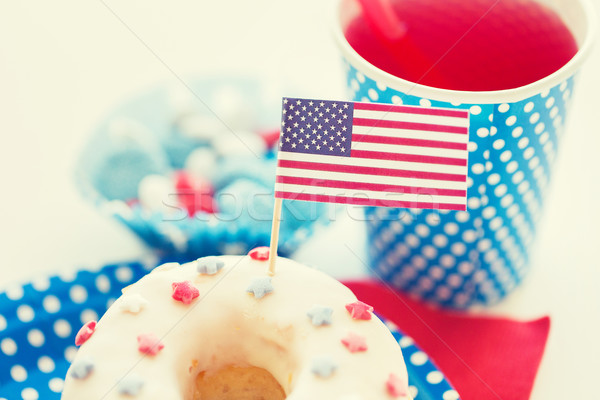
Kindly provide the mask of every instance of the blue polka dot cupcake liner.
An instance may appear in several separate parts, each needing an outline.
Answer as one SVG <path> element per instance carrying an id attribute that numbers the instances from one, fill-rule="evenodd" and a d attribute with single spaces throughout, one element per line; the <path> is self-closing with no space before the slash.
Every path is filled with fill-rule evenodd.
<path id="1" fill-rule="evenodd" d="M 280 122 L 280 99 L 272 99 L 263 82 L 246 78 L 224 76 L 190 81 L 189 87 L 178 89 L 184 93 L 174 94 L 171 87 L 159 86 L 133 97 L 116 107 L 98 125 L 83 149 L 75 168 L 75 183 L 80 192 L 98 208 L 101 213 L 116 219 L 134 232 L 149 246 L 164 255 L 173 254 L 191 259 L 207 255 L 242 254 L 255 247 L 269 244 L 272 217 L 276 161 L 273 149 L 266 148 L 257 132 L 277 130 Z M 170 206 L 148 209 L 139 198 L 145 177 L 158 177 L 159 183 L 173 185 L 177 174 L 194 168 L 185 165 L 197 149 L 202 150 L 200 162 L 206 173 L 206 179 L 214 189 L 214 204 L 219 212 L 213 213 L 200 211 L 191 216 L 179 204 L 177 212 Z M 323 204 L 286 200 L 283 207 L 279 250 L 282 255 L 291 255 L 314 231 L 327 225 L 335 213 L 335 208 Z M 169 192 L 169 196 L 154 199 L 154 203 L 173 201 L 176 192 Z M 229 136 L 229 142 L 220 140 Z"/>
<path id="2" fill-rule="evenodd" d="M 587 3 L 574 2 L 564 5 L 580 13 L 578 19 L 567 21 L 581 48 L 575 57 L 560 70 L 541 80 L 520 88 L 493 92 L 463 92 L 439 89 L 412 83 L 393 76 L 371 65 L 353 50 L 343 36 L 341 19 L 344 9 L 340 8 L 336 17 L 334 33 L 343 55 L 349 97 L 356 101 L 388 103 L 424 107 L 438 107 L 470 110 L 470 120 L 468 151 L 467 211 L 461 211 L 373 208 L 366 208 L 370 264 L 376 274 L 394 287 L 417 298 L 453 308 L 495 304 L 518 286 L 529 269 L 531 249 L 553 171 L 555 158 L 564 135 L 565 123 L 571 102 L 576 73 L 588 54 L 594 34 L 594 22 L 585 12 Z"/>
<path id="3" fill-rule="evenodd" d="M 123 288 L 137 281 L 158 264 L 156 258 L 142 262 L 130 262 L 107 265 L 95 270 L 81 270 L 65 275 L 39 278 L 28 284 L 11 287 L 6 292 L 0 292 L 0 400 L 47 400 L 60 399 L 66 373 L 76 352 L 75 337 L 82 325 L 92 320 L 97 320 L 120 295 Z M 434 364 L 428 355 L 418 348 L 411 338 L 403 334 L 389 321 L 387 325 L 402 349 L 409 375 L 410 392 L 415 400 L 456 400 L 460 397 L 443 374 Z"/>

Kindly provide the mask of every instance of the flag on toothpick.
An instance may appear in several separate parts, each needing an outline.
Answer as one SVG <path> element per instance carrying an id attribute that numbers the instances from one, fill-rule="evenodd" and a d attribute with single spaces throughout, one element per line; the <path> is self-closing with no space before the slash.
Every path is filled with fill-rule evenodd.
<path id="1" fill-rule="evenodd" d="M 468 141 L 469 113 L 465 110 L 417 107 L 385 104 L 284 98 L 275 192 L 275 198 L 374 206 L 454 210 L 466 210 Z"/>
<path id="2" fill-rule="evenodd" d="M 469 112 L 463 110 L 370 103 L 284 98 L 275 187 L 275 201 L 270 249 L 269 273 L 274 274 L 282 200 L 286 199 L 374 206 L 453 210 L 466 210 L 467 194 Z"/>

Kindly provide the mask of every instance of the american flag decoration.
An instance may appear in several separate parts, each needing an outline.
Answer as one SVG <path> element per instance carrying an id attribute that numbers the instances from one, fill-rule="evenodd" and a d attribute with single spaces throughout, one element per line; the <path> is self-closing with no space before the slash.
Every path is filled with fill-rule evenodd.
<path id="1" fill-rule="evenodd" d="M 469 112 L 464 110 L 368 103 L 284 98 L 275 189 L 275 198 L 374 206 L 453 210 L 466 210 Z"/>

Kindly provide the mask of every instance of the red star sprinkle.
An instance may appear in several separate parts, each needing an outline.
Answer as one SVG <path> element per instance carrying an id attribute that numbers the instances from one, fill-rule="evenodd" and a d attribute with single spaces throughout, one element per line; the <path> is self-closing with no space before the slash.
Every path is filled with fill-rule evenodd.
<path id="1" fill-rule="evenodd" d="M 78 332 L 75 339 L 75 345 L 78 346 L 82 345 L 84 343 L 91 337 L 94 332 L 96 328 L 97 322 L 95 321 L 89 321 L 89 322 L 82 326 L 80 330 Z"/>
<path id="2" fill-rule="evenodd" d="M 275 129 L 273 130 L 261 132 L 259 134 L 260 136 L 264 141 L 268 148 L 270 148 L 274 146 L 279 140 L 280 136 L 280 131 L 279 129 Z"/>
<path id="3" fill-rule="evenodd" d="M 172 298 L 185 304 L 190 304 L 193 300 L 199 296 L 199 290 L 192 285 L 189 281 L 184 281 L 182 282 L 176 282 L 172 283 L 172 290 L 173 288 Z"/>
<path id="4" fill-rule="evenodd" d="M 356 301 L 356 302 L 348 304 L 345 306 L 348 312 L 349 312 L 353 319 L 362 320 L 371 320 L 372 316 L 371 312 L 373 311 L 373 307 L 364 303 L 360 301 Z"/>
<path id="5" fill-rule="evenodd" d="M 264 261 L 268 260 L 269 258 L 269 247 L 265 246 L 261 246 L 263 247 L 259 247 L 255 248 L 248 253 L 251 258 L 255 260 Z"/>
<path id="6" fill-rule="evenodd" d="M 345 337 L 341 341 L 351 353 L 366 351 L 368 348 L 366 341 L 366 338 L 355 333 L 351 332 Z"/>
<path id="7" fill-rule="evenodd" d="M 386 383 L 386 388 L 389 395 L 395 398 L 402 396 L 407 396 L 407 383 L 400 378 L 396 374 L 391 373 Z"/>
<path id="8" fill-rule="evenodd" d="M 148 334 L 142 334 L 137 337 L 138 345 L 138 349 L 141 353 L 149 355 L 155 355 L 159 352 L 164 348 L 164 344 L 162 344 L 156 335 L 152 333 Z"/>

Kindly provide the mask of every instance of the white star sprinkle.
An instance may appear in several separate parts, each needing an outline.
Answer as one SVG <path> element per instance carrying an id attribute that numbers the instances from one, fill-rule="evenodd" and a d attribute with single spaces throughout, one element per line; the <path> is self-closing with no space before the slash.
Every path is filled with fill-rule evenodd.
<path id="1" fill-rule="evenodd" d="M 311 368 L 312 372 L 319 377 L 324 378 L 328 378 L 334 373 L 338 366 L 332 359 L 330 356 L 324 355 L 325 356 L 320 356 L 313 358 Z"/>
<path id="2" fill-rule="evenodd" d="M 121 299 L 119 307 L 121 311 L 130 313 L 135 314 L 139 313 L 148 303 L 148 302 L 144 297 L 139 294 L 132 294 L 130 295 L 126 295 Z"/>
<path id="3" fill-rule="evenodd" d="M 310 319 L 312 324 L 315 326 L 331 325 L 332 321 L 332 317 L 333 309 L 330 307 L 322 306 L 318 305 L 314 305 L 307 313 L 307 315 Z"/>
<path id="4" fill-rule="evenodd" d="M 263 278 L 257 278 L 250 284 L 246 290 L 248 293 L 252 293 L 256 299 L 260 299 L 266 295 L 274 291 L 274 289 L 272 285 L 270 277 L 265 277 Z"/>

